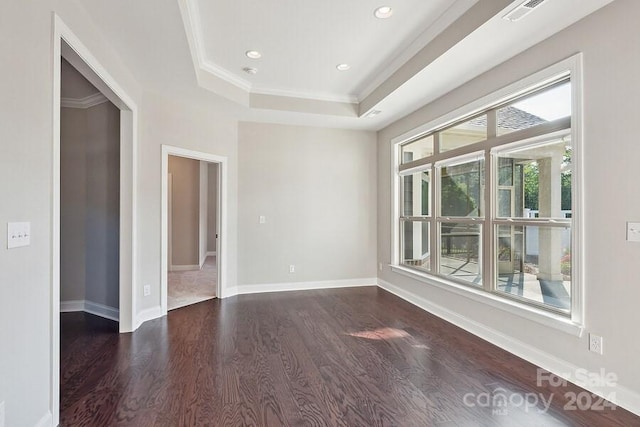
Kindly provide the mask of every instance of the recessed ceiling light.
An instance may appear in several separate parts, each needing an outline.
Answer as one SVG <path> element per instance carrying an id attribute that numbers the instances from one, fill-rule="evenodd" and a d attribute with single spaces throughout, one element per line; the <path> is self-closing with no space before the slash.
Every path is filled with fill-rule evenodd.
<path id="1" fill-rule="evenodd" d="M 262 56 L 263 55 L 259 52 L 255 50 L 249 50 L 245 52 L 245 54 L 246 56 L 251 59 L 260 59 Z"/>
<path id="2" fill-rule="evenodd" d="M 393 9 L 389 6 L 382 6 L 377 8 L 374 12 L 374 16 L 377 18 L 381 19 L 385 19 L 390 18 L 393 14 Z"/>
<path id="3" fill-rule="evenodd" d="M 242 70 L 249 74 L 254 75 L 258 72 L 257 68 L 247 67 L 246 67 Z"/>
<path id="4" fill-rule="evenodd" d="M 336 65 L 336 69 L 339 71 L 346 71 L 350 69 L 352 67 L 348 64 L 344 63 Z"/>

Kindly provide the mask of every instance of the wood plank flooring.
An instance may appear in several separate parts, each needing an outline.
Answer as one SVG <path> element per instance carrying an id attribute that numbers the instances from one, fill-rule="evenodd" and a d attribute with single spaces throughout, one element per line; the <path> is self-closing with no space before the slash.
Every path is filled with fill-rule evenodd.
<path id="1" fill-rule="evenodd" d="M 117 324 L 82 312 L 61 314 L 61 426 L 480 426 L 640 426 L 640 418 L 622 409 L 588 410 L 563 410 L 569 401 L 564 394 L 584 391 L 571 384 L 555 388 L 547 384 L 536 386 L 536 367 L 375 287 L 237 296 L 223 301 L 210 300 L 170 312 L 167 317 L 144 323 L 134 334 L 117 334 Z M 501 406 L 499 396 L 506 396 L 507 406 Z M 543 401 L 552 401 L 547 411 Z"/>

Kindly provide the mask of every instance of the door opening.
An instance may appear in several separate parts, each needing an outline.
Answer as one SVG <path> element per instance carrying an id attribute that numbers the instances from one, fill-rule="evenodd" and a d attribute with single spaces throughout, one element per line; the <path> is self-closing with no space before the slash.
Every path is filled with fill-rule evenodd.
<path id="1" fill-rule="evenodd" d="M 84 311 L 98 312 L 102 317 L 94 318 L 112 324 L 114 332 L 130 332 L 137 327 L 135 314 L 136 300 L 135 284 L 136 270 L 135 255 L 136 237 L 135 205 L 136 179 L 135 157 L 137 142 L 137 108 L 135 103 L 62 20 L 54 13 L 53 26 L 52 61 L 53 65 L 52 142 L 52 193 L 51 206 L 52 228 L 51 242 L 50 377 L 50 408 L 53 426 L 60 423 L 60 317 L 61 309 L 69 308 L 69 304 L 61 306 L 61 297 L 65 297 L 67 290 L 61 291 L 61 271 L 65 280 L 70 280 L 69 274 L 75 273 L 75 280 L 82 277 L 81 267 L 73 272 L 72 257 L 61 254 L 61 245 L 75 240 L 93 249 L 105 250 L 110 253 L 109 262 L 103 265 L 92 256 L 90 265 L 85 261 L 75 260 L 77 266 L 82 265 L 85 271 L 97 272 L 96 276 L 113 285 L 110 291 L 100 287 L 100 292 L 84 289 L 84 294 L 67 301 Z M 61 159 L 62 101 L 61 97 L 62 69 L 65 61 L 102 94 L 99 98 L 106 98 L 112 105 L 90 95 L 70 101 L 75 106 L 98 106 L 98 110 L 109 110 L 104 121 L 116 128 L 111 132 L 119 138 L 118 152 L 110 152 L 107 168 L 103 168 L 95 163 L 94 153 L 78 154 L 74 160 Z M 61 229 L 67 232 L 74 223 L 69 216 L 61 218 L 61 204 L 69 199 L 82 200 L 75 191 L 88 191 L 85 189 L 61 188 L 61 178 L 68 182 L 74 179 L 67 169 L 61 174 L 61 161 L 73 163 L 74 167 L 79 166 L 81 158 L 85 169 L 90 165 L 92 176 L 87 176 L 84 184 L 106 182 L 111 183 L 100 192 L 84 198 L 84 205 L 79 211 L 85 210 L 85 220 L 75 224 L 78 232 L 81 227 L 85 235 L 71 233 L 61 237 Z M 104 205 L 106 214 L 101 216 L 86 215 L 87 211 Z M 72 209 L 63 215 L 79 216 L 79 212 Z M 84 227 L 85 224 L 108 224 L 103 227 Z M 108 317 L 117 318 L 119 323 L 104 319 Z M 68 127 L 77 131 L 82 125 Z M 96 118 L 93 114 L 85 123 Z M 113 177 L 113 167 L 118 170 Z M 88 229 L 90 241 L 86 241 Z M 77 123 L 82 121 L 76 114 Z M 88 144 L 87 149 L 96 147 Z M 105 177 L 108 170 L 111 175 Z M 62 167 L 70 167 L 65 163 Z"/>
<path id="2" fill-rule="evenodd" d="M 172 155 L 168 157 L 167 204 L 167 239 L 168 243 L 167 300 L 167 309 L 172 310 L 217 297 L 217 232 L 217 222 L 218 164 Z"/>
<path id="3" fill-rule="evenodd" d="M 170 310 L 217 297 L 223 297 L 225 274 L 225 220 L 226 196 L 224 187 L 226 167 L 226 158 L 210 154 L 167 146 L 162 146 L 162 208 L 161 233 L 162 239 L 161 294 L 162 310 L 165 315 Z"/>

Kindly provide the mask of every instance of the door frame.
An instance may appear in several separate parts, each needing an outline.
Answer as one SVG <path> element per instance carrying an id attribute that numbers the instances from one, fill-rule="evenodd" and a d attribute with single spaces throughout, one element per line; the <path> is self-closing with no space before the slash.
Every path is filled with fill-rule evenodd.
<path id="1" fill-rule="evenodd" d="M 60 359 L 60 122 L 61 100 L 61 58 L 63 57 L 69 62 L 111 102 L 120 109 L 120 210 L 119 251 L 119 327 L 120 333 L 133 331 L 136 326 L 136 246 L 137 223 L 136 219 L 137 143 L 138 109 L 136 104 L 124 89 L 62 20 L 54 11 L 52 15 L 53 38 L 52 43 L 52 77 L 53 81 L 52 108 L 52 154 L 51 240 L 50 347 L 50 409 L 54 426 L 59 423 Z"/>
<path id="2" fill-rule="evenodd" d="M 217 216 L 216 216 L 218 235 L 216 242 L 217 276 L 217 289 L 216 294 L 219 299 L 227 296 L 227 258 L 228 253 L 227 246 L 228 176 L 228 157 L 167 145 L 162 145 L 161 162 L 162 166 L 161 173 L 161 247 L 161 269 L 160 273 L 161 281 L 160 291 L 161 295 L 161 312 L 163 316 L 167 314 L 168 278 L 168 161 L 170 155 L 218 164 Z"/>

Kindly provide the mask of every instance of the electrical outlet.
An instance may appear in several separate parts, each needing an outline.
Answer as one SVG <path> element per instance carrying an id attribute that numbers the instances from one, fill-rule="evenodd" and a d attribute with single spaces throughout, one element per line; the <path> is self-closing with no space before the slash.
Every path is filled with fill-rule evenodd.
<path id="1" fill-rule="evenodd" d="M 1 402 L 0 403 L 0 427 L 5 427 L 5 402 L 3 401 Z"/>
<path id="2" fill-rule="evenodd" d="M 150 296 L 151 294 L 151 286 L 149 285 L 145 285 L 143 288 L 143 292 L 144 296 Z"/>
<path id="3" fill-rule="evenodd" d="M 289 273 L 295 273 L 295 265 L 290 265 L 289 268 Z"/>
<path id="4" fill-rule="evenodd" d="M 382 273 L 383 269 L 383 263 L 379 263 L 379 271 L 381 271 Z"/>
<path id="5" fill-rule="evenodd" d="M 30 239 L 31 235 L 30 228 L 31 222 L 16 222 L 14 223 L 7 223 L 7 249 L 17 248 L 30 245 Z"/>
<path id="6" fill-rule="evenodd" d="M 598 354 L 602 355 L 603 353 L 603 340 L 601 336 L 598 336 L 593 334 L 589 334 L 589 350 Z"/>

